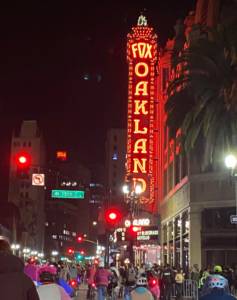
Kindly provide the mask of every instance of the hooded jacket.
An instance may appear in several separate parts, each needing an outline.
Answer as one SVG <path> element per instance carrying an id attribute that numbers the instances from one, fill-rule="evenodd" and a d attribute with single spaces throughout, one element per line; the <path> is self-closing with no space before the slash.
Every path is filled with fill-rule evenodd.
<path id="1" fill-rule="evenodd" d="M 39 300 L 38 294 L 35 286 L 31 279 L 26 275 L 24 273 L 24 265 L 22 261 L 17 257 L 11 254 L 0 252 L 0 298 L 6 300 Z"/>

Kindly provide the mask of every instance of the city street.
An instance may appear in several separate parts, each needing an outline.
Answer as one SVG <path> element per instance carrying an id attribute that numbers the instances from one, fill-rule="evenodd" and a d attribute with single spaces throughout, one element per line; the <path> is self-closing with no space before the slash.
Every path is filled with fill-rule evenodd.
<path id="1" fill-rule="evenodd" d="M 84 300 L 86 299 L 87 285 L 81 285 L 79 290 L 79 294 L 77 297 L 73 298 L 73 300 L 77 300 L 81 299 L 79 300 Z"/>

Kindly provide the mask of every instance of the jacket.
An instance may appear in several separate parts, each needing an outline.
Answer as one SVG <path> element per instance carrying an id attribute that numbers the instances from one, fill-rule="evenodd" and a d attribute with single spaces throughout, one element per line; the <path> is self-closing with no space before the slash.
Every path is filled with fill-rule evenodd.
<path id="1" fill-rule="evenodd" d="M 28 276 L 24 274 L 24 265 L 22 261 L 17 257 L 11 254 L 0 252 L 0 291 L 1 299 L 8 300 L 39 300 L 35 285 L 32 281 Z"/>
<path id="2" fill-rule="evenodd" d="M 54 283 L 49 283 L 51 284 L 45 284 L 38 287 L 37 289 L 39 296 L 40 300 L 71 300 L 71 297 L 66 293 L 62 287 Z"/>
<path id="3" fill-rule="evenodd" d="M 100 268 L 96 271 L 95 276 L 95 282 L 97 286 L 108 286 L 109 282 L 109 277 L 112 276 L 112 273 L 108 270 L 104 268 Z"/>
<path id="4" fill-rule="evenodd" d="M 229 294 L 227 294 L 222 290 L 217 289 L 213 289 L 211 293 L 210 294 L 206 294 L 205 296 L 200 297 L 200 300 L 235 300 L 237 299 L 233 296 Z"/>

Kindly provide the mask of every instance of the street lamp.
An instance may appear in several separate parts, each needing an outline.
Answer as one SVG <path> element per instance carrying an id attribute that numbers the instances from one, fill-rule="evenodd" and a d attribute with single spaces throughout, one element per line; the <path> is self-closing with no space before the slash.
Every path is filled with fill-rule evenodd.
<path id="1" fill-rule="evenodd" d="M 226 156 L 225 159 L 225 164 L 227 168 L 232 170 L 232 173 L 235 168 L 237 164 L 237 158 L 232 154 L 230 154 Z"/>
<path id="2" fill-rule="evenodd" d="M 235 202 L 236 212 L 235 216 L 231 216 L 232 221 L 234 217 L 235 221 L 236 222 L 231 221 L 235 224 L 237 224 L 237 174 L 235 172 L 237 164 L 237 159 L 235 155 L 231 154 L 230 154 L 225 157 L 225 164 L 227 168 L 231 170 L 231 174 L 233 179 L 234 177 L 235 189 Z"/>
<path id="3" fill-rule="evenodd" d="M 125 198 L 125 202 L 129 204 L 130 217 L 130 221 L 132 225 L 133 224 L 133 220 L 135 216 L 135 214 L 138 214 L 139 210 L 139 203 L 140 197 L 143 191 L 142 189 L 142 185 L 138 182 L 133 180 L 129 180 L 131 181 L 126 182 L 123 187 L 123 190 Z M 134 263 L 134 252 L 133 250 L 134 242 L 133 238 L 131 238 L 129 247 L 130 257 L 131 262 Z"/>
<path id="4" fill-rule="evenodd" d="M 124 197 L 125 202 L 129 204 L 130 208 L 130 212 L 133 219 L 135 213 L 138 209 L 139 200 L 140 196 L 142 193 L 142 186 L 140 183 L 136 182 L 133 184 L 132 184 L 129 182 L 128 182 L 124 184 L 122 189 L 124 194 L 125 199 Z"/>

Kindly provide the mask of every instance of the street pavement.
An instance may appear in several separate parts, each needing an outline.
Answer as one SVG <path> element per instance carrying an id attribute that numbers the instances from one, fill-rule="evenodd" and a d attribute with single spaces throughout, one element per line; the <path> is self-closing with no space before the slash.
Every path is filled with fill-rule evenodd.
<path id="1" fill-rule="evenodd" d="M 83 284 L 82 285 L 81 284 L 79 288 L 79 292 L 78 296 L 73 299 L 74 300 L 86 300 L 87 286 L 88 285 Z"/>

